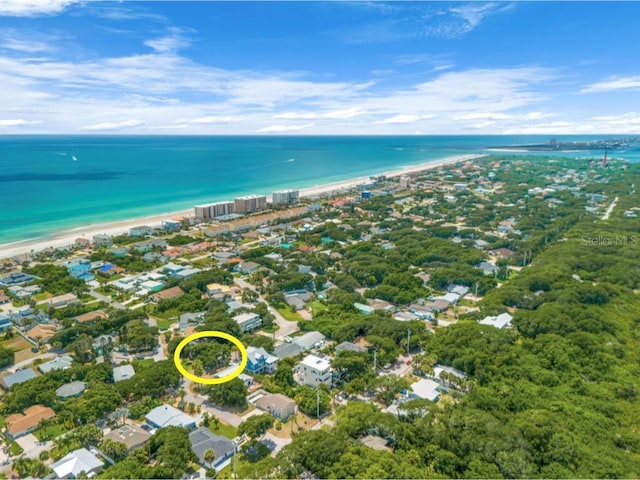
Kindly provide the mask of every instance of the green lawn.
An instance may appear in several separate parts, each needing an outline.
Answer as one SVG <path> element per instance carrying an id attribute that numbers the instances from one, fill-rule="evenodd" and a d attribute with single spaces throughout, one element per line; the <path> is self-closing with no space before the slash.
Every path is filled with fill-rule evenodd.
<path id="1" fill-rule="evenodd" d="M 219 422 L 219 425 L 217 429 L 214 428 L 214 423 L 213 420 L 210 424 L 209 428 L 213 433 L 224 436 L 230 439 L 236 438 L 238 434 L 236 428 L 230 425 Z"/>
<path id="2" fill-rule="evenodd" d="M 322 312 L 328 309 L 326 305 L 321 302 L 317 300 L 314 301 L 307 304 L 307 310 L 308 310 L 314 314 L 317 314 Z"/>
<path id="3" fill-rule="evenodd" d="M 22 454 L 25 451 L 16 442 L 7 438 L 8 446 L 9 453 L 15 456 Z"/>
<path id="4" fill-rule="evenodd" d="M 32 297 L 37 301 L 39 301 L 46 300 L 53 297 L 53 294 L 52 294 L 48 292 L 43 292 L 36 294 Z"/>
<path id="5" fill-rule="evenodd" d="M 64 433 L 68 430 L 62 425 L 55 424 L 47 427 L 46 426 L 46 430 L 42 428 L 39 428 L 32 433 L 38 440 L 43 441 L 47 439 L 52 439 L 57 437 L 63 433 Z M 44 437 L 46 432 L 46 438 Z"/>
<path id="6" fill-rule="evenodd" d="M 149 358 L 140 360 L 137 359 L 133 361 L 134 366 L 144 368 L 148 367 L 154 364 L 154 362 L 155 362 L 153 358 Z"/>
<path id="7" fill-rule="evenodd" d="M 286 320 L 293 321 L 297 322 L 303 320 L 301 316 L 296 312 L 292 312 L 289 308 L 276 308 L 276 309 Z"/>
<path id="8" fill-rule="evenodd" d="M 157 320 L 157 324 L 159 329 L 169 329 L 171 325 L 171 324 L 175 322 L 166 318 L 158 318 Z"/>

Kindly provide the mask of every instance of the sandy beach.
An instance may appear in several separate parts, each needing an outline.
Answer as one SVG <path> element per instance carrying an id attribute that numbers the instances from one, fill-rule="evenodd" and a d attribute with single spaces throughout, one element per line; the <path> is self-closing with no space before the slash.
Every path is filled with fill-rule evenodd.
<path id="1" fill-rule="evenodd" d="M 50 237 L 27 240 L 0 245 L 0 259 L 9 258 L 27 253 L 40 251 L 49 248 L 56 248 L 68 246 L 74 243 L 76 238 L 83 237 L 91 240 L 94 235 L 98 234 L 119 235 L 128 232 L 131 227 L 146 225 L 153 227 L 161 226 L 162 221 L 174 217 L 189 216 L 193 215 L 193 209 L 120 221 L 92 224 L 64 231 Z M 454 156 L 377 174 L 389 177 L 396 177 L 404 175 L 413 174 L 447 165 L 471 160 L 485 156 L 481 154 L 471 154 Z M 371 175 L 300 189 L 300 197 L 309 197 L 352 189 L 357 185 L 369 180 Z"/>

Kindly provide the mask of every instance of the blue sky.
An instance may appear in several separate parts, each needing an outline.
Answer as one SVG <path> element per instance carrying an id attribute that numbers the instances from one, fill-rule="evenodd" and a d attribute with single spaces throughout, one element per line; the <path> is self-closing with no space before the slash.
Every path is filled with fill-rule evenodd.
<path id="1" fill-rule="evenodd" d="M 28 133 L 211 134 L 333 134 L 638 133 L 640 129 L 640 64 L 638 60 L 640 3 L 634 2 L 243 2 L 23 0 L 0 0 L 0 134 Z"/>

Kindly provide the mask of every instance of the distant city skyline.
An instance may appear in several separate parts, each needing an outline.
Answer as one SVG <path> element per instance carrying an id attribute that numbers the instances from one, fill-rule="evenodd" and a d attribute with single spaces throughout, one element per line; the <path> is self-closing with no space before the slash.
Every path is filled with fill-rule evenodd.
<path id="1" fill-rule="evenodd" d="M 46 133 L 65 134 L 292 134 L 315 135 L 352 134 L 634 134 L 640 132 L 640 68 L 635 60 L 640 39 L 640 2 L 237 2 L 26 0 L 0 0 L 0 134 Z"/>

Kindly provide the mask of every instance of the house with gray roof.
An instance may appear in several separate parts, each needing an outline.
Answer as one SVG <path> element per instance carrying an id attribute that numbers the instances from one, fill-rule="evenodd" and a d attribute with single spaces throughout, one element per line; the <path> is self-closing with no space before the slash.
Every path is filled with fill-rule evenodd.
<path id="1" fill-rule="evenodd" d="M 133 377 L 135 375 L 135 371 L 132 365 L 128 364 L 123 366 L 114 367 L 113 372 L 113 378 L 116 383 L 120 381 L 126 380 Z"/>
<path id="2" fill-rule="evenodd" d="M 326 337 L 321 333 L 316 331 L 312 331 L 305 334 L 299 337 L 293 338 L 293 343 L 297 344 L 301 348 L 304 350 L 311 350 L 315 348 L 321 347 L 325 343 Z"/>
<path id="3" fill-rule="evenodd" d="M 66 370 L 72 366 L 73 360 L 70 356 L 61 356 L 63 357 L 58 357 L 48 362 L 43 363 L 38 367 L 41 372 L 45 374 L 53 370 Z"/>
<path id="4" fill-rule="evenodd" d="M 274 348 L 274 355 L 281 359 L 285 358 L 292 357 L 299 355 L 303 350 L 298 344 L 294 343 L 284 343 L 279 345 Z"/>
<path id="5" fill-rule="evenodd" d="M 56 390 L 55 392 L 58 397 L 63 399 L 67 398 L 76 397 L 80 396 L 85 390 L 87 386 L 87 383 L 80 381 L 75 381 L 63 385 Z"/>
<path id="6" fill-rule="evenodd" d="M 207 428 L 201 427 L 189 433 L 189 438 L 193 452 L 195 453 L 199 460 L 200 464 L 207 468 L 214 468 L 217 470 L 221 469 L 223 463 L 232 456 L 236 448 L 234 443 L 226 437 L 214 434 Z M 205 453 L 209 450 L 215 451 L 215 458 L 210 466 L 205 460 Z"/>
<path id="7" fill-rule="evenodd" d="M 352 352 L 363 353 L 367 352 L 367 349 L 365 348 L 347 341 L 345 341 L 336 346 L 335 349 L 336 352 L 340 352 L 347 351 Z"/>
<path id="8" fill-rule="evenodd" d="M 6 376 L 0 379 L 0 386 L 9 391 L 13 385 L 25 382 L 31 379 L 36 378 L 36 373 L 30 368 L 26 368 L 17 372 Z"/>

